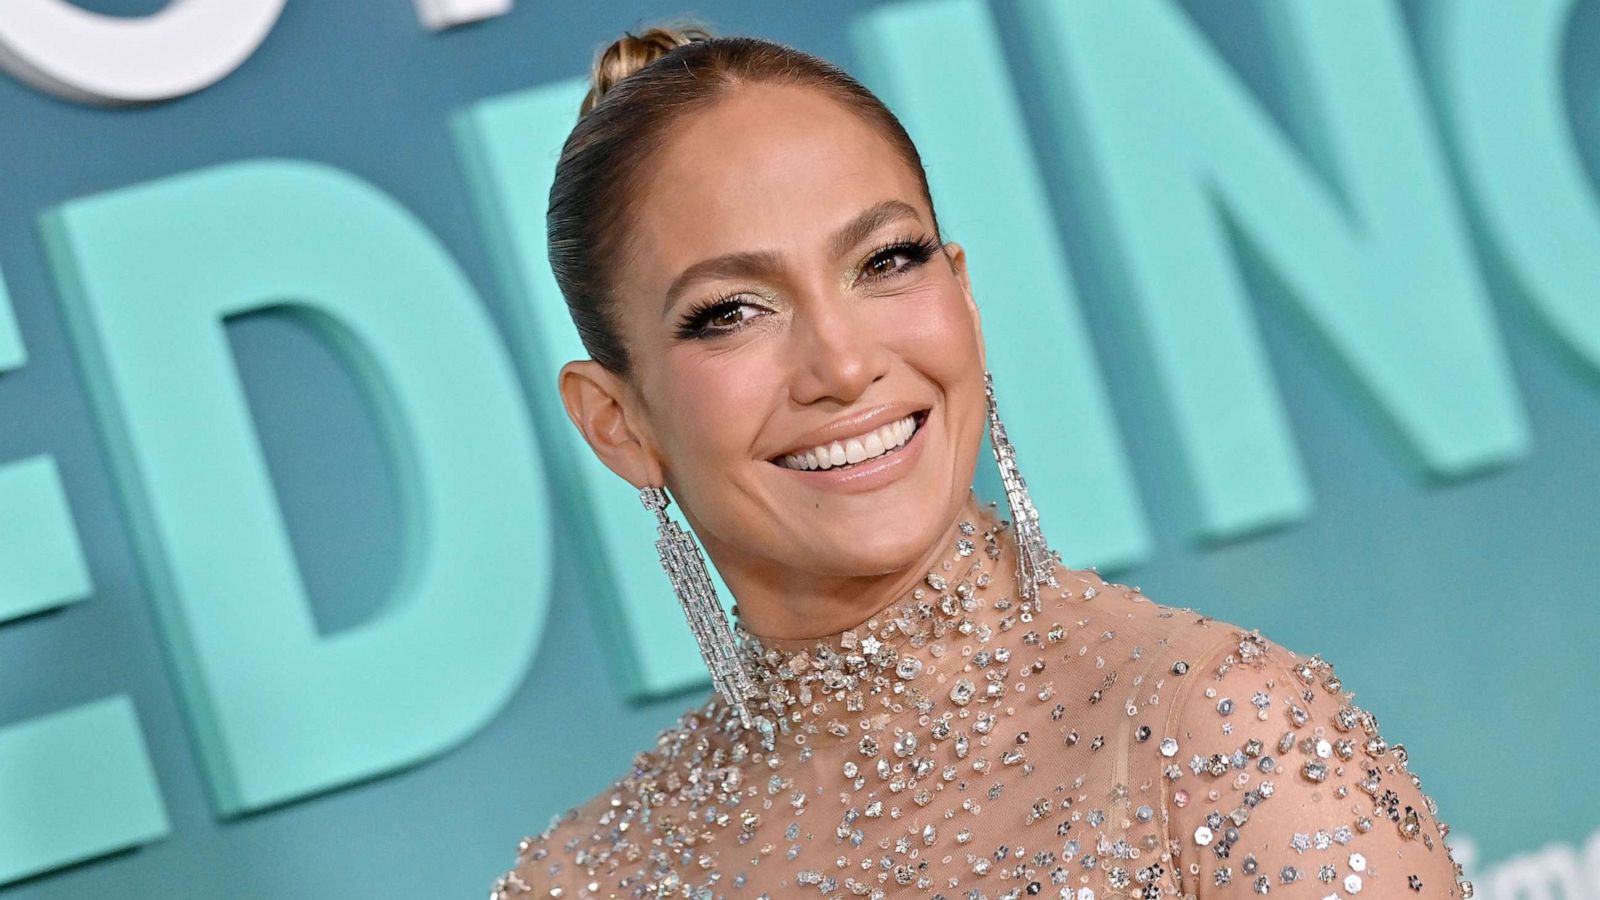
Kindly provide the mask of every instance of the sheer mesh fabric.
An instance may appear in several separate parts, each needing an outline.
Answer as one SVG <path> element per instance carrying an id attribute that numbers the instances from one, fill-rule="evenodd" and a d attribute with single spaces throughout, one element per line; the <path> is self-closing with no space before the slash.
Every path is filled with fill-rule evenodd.
<path id="1" fill-rule="evenodd" d="M 743 633 L 746 661 L 769 693 L 761 711 L 784 726 L 767 735 L 744 729 L 717 697 L 686 713 L 613 784 L 518 845 L 515 867 L 494 882 L 492 900 L 527 897 L 675 897 L 1214 898 L 1265 894 L 1307 898 L 1471 896 L 1444 842 L 1448 832 L 1398 744 L 1388 744 L 1323 659 L 1296 653 L 1258 634 L 1184 607 L 1163 605 L 1090 569 L 1056 567 L 1057 582 L 1030 605 L 1015 595 L 1012 533 L 985 507 L 914 594 L 848 632 L 819 641 L 767 642 Z"/>

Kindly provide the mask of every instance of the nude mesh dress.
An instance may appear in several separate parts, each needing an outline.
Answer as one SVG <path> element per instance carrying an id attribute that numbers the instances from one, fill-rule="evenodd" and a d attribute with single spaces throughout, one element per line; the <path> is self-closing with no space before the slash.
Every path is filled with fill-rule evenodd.
<path id="1" fill-rule="evenodd" d="M 1090 570 L 1056 565 L 1057 588 L 1044 587 L 1036 603 L 1021 602 L 1012 592 L 1016 546 L 991 507 L 958 526 L 956 543 L 911 594 L 853 630 L 811 641 L 763 641 L 739 628 L 744 661 L 764 691 L 759 712 L 782 725 L 767 734 L 747 728 L 717 696 L 685 714 L 604 791 L 518 844 L 515 866 L 492 884 L 491 900 L 537 897 L 1004 898 L 1213 898 L 1264 895 L 1301 898 L 1471 897 L 1472 889 L 1445 843 L 1449 831 L 1398 743 L 1388 743 L 1325 660 L 1295 653 L 1259 634 L 1182 607 L 1166 606 Z"/>

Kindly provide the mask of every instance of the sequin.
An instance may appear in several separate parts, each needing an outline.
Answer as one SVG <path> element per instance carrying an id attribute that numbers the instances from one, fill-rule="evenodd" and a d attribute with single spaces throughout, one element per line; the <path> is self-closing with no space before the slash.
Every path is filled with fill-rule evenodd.
<path id="1" fill-rule="evenodd" d="M 1387 744 L 1324 659 L 1298 655 L 1259 634 L 1181 607 L 1166 606 L 1089 570 L 1058 565 L 1057 587 L 1026 603 L 1013 592 L 1015 549 L 1011 530 L 989 507 L 978 522 L 959 522 L 959 539 L 910 594 L 851 630 L 818 642 L 764 641 L 738 626 L 741 659 L 761 692 L 754 705 L 771 727 L 749 731 L 716 695 L 685 713 L 609 787 L 517 844 L 516 866 L 492 884 L 491 900 L 531 897 L 861 897 L 1008 898 L 1195 898 L 1332 888 L 1386 897 L 1441 884 L 1450 898 L 1472 895 L 1444 840 L 1448 830 L 1411 772 L 1403 746 Z"/>

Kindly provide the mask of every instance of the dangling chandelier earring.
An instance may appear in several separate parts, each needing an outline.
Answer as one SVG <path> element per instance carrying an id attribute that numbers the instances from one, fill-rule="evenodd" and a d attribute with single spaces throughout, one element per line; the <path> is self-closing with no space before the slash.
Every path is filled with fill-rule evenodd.
<path id="1" fill-rule="evenodd" d="M 991 374 L 985 369 L 984 382 L 990 433 L 990 440 L 1014 524 L 1014 533 L 1018 551 L 1017 580 L 1020 592 L 1027 601 L 1036 602 L 1040 585 L 1058 587 L 1055 572 L 1056 557 L 1048 546 L 1039 523 L 1038 513 L 1033 504 L 1015 460 L 1015 450 L 1009 440 L 999 416 Z"/>
<path id="2" fill-rule="evenodd" d="M 692 536 L 666 515 L 670 499 L 663 487 L 647 486 L 640 490 L 641 501 L 657 518 L 658 539 L 656 545 L 660 559 L 685 614 L 716 689 L 748 729 L 755 724 L 748 707 L 754 689 L 747 673 L 740 664 L 731 627 L 717 597 L 704 559 Z"/>

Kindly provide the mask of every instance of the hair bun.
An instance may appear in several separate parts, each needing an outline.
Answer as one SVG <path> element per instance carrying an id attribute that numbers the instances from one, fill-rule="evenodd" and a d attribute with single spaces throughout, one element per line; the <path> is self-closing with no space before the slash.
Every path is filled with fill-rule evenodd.
<path id="1" fill-rule="evenodd" d="M 580 108 L 580 117 L 590 111 L 610 89 L 623 79 L 674 49 L 696 41 L 709 39 L 714 36 L 709 27 L 697 22 L 683 22 L 675 25 L 665 24 L 650 27 L 637 35 L 625 31 L 623 36 L 614 41 L 597 55 L 591 71 L 591 87 Z"/>

